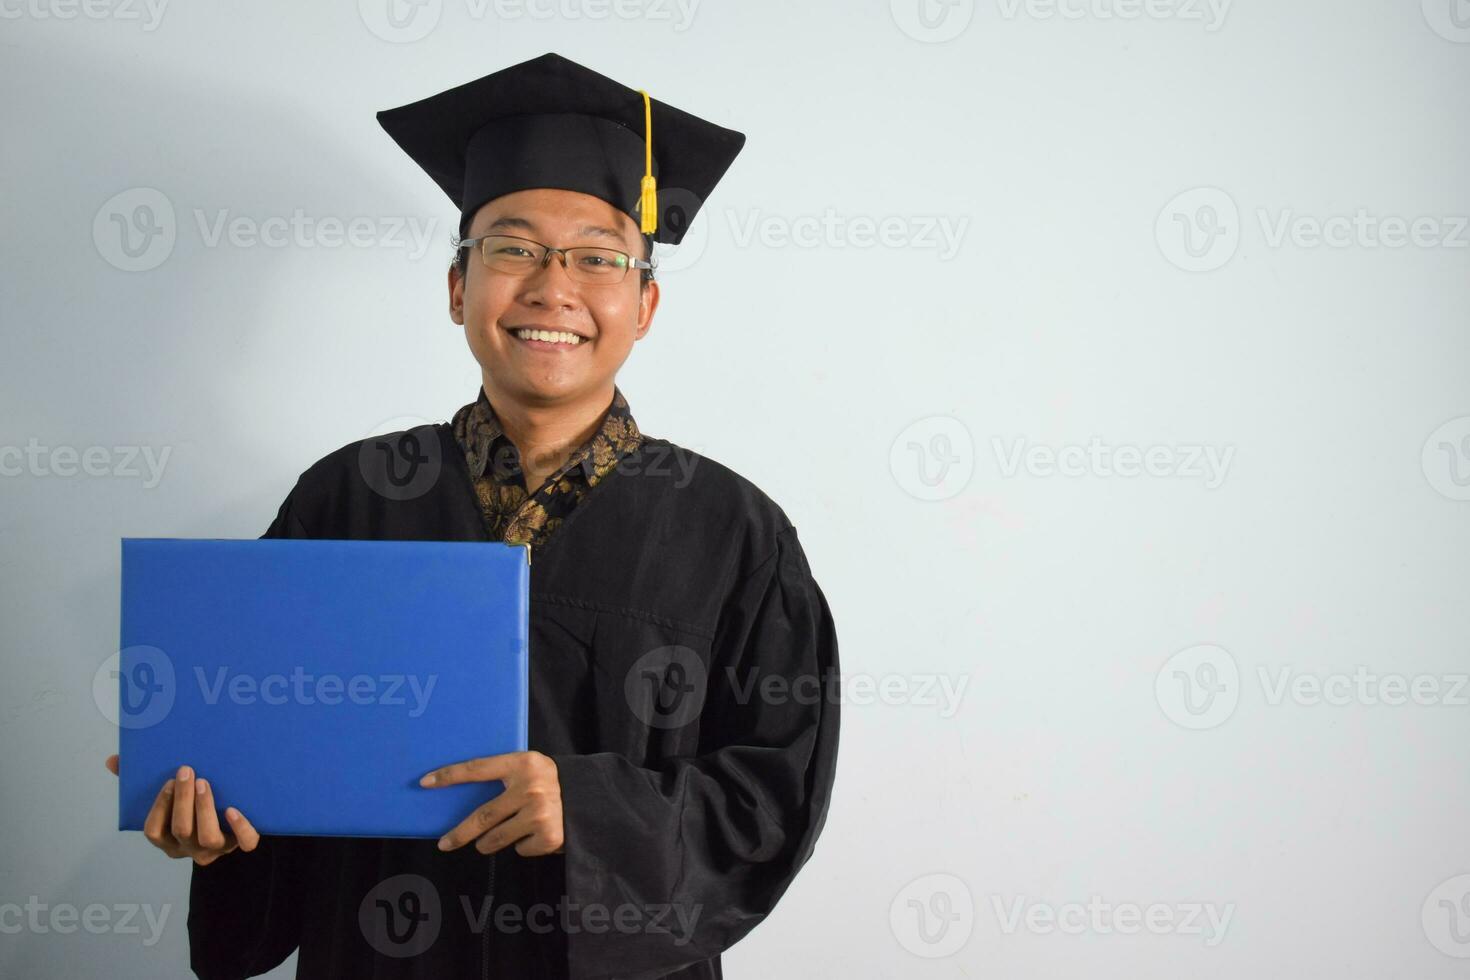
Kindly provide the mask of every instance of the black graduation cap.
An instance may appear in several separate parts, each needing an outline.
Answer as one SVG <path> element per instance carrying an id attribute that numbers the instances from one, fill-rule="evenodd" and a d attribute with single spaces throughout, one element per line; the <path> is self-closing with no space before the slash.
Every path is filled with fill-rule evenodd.
<path id="1" fill-rule="evenodd" d="M 527 188 L 555 188 L 583 192 L 605 200 L 640 222 L 640 230 L 661 243 L 678 244 L 699 208 L 741 150 L 746 136 L 680 110 L 554 53 L 548 53 L 410 104 L 378 112 L 376 118 L 396 143 L 426 171 L 461 210 L 460 237 L 464 237 L 475 211 L 492 198 Z M 676 220 L 661 220 L 656 196 L 658 187 L 682 189 Z"/>

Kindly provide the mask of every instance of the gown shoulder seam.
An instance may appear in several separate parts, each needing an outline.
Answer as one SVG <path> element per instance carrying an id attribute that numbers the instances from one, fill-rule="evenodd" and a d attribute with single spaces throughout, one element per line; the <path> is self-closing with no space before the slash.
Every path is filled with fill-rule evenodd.
<path id="1" fill-rule="evenodd" d="M 795 531 L 795 525 L 788 523 L 774 535 L 776 542 L 770 554 L 756 563 L 748 573 L 733 587 L 732 592 L 739 592 L 747 584 L 777 559 L 782 549 L 782 539 Z"/>

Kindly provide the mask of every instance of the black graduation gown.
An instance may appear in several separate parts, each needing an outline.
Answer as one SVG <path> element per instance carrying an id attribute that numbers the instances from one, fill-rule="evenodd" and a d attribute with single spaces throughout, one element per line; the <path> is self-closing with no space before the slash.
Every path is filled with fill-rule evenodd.
<path id="1" fill-rule="evenodd" d="M 557 763 L 564 807 L 564 854 L 525 858 L 509 847 L 489 858 L 467 846 L 442 854 L 433 841 L 269 836 L 253 853 L 236 852 L 192 872 L 188 926 L 192 968 L 204 980 L 257 976 L 299 949 L 297 977 L 721 978 L 719 955 L 765 918 L 811 854 L 828 810 L 838 743 L 837 644 L 831 613 L 786 514 L 757 487 L 721 464 L 660 439 L 650 438 L 598 484 L 531 558 L 529 745 Z M 465 462 L 448 422 L 411 429 L 423 466 L 408 494 L 369 487 L 361 442 L 342 447 L 303 472 L 263 537 L 488 541 Z M 654 682 L 685 690 L 685 701 L 661 701 L 674 715 L 655 715 L 628 693 L 628 671 L 653 651 Z"/>

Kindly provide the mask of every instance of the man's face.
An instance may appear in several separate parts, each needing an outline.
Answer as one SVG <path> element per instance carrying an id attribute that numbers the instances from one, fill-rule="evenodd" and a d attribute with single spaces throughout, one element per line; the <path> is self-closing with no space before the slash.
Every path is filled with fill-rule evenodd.
<path id="1" fill-rule="evenodd" d="M 470 250 L 464 276 L 451 269 L 449 276 L 451 317 L 464 327 L 467 341 L 494 392 L 532 405 L 568 402 L 609 392 L 615 375 L 628 356 L 634 342 L 647 334 L 658 299 L 657 283 L 641 284 L 640 270 L 630 269 L 621 283 L 595 284 L 572 281 L 556 255 L 547 265 L 522 276 L 486 268 L 477 248 Z M 601 199 L 582 193 L 556 189 L 527 189 L 495 198 L 481 207 L 472 220 L 466 238 L 494 234 L 517 236 L 559 248 L 587 245 L 615 248 L 641 260 L 644 246 L 636 223 L 627 215 Z M 525 328 L 572 332 L 583 338 L 576 345 L 535 343 L 519 338 L 515 331 Z"/>

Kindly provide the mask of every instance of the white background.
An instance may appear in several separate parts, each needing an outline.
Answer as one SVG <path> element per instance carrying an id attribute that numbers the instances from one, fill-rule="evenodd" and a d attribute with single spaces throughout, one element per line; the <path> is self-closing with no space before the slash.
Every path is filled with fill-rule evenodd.
<path id="1" fill-rule="evenodd" d="M 618 378 L 642 429 L 724 461 L 765 489 L 792 517 L 836 617 L 844 672 L 915 692 L 926 676 L 965 686 L 957 710 L 848 695 L 834 805 L 816 854 L 772 916 L 725 957 L 728 977 L 1446 977 L 1463 975 L 1470 937 L 1466 692 L 1430 705 L 1272 698 L 1280 677 L 1369 674 L 1435 679 L 1444 695 L 1470 667 L 1470 350 L 1469 7 L 1462 0 L 1174 2 L 972 0 L 908 2 L 635 4 L 478 7 L 469 0 L 431 0 L 394 32 L 380 0 L 310 4 L 271 2 L 76 8 L 57 0 L 0 0 L 3 380 L 0 447 L 107 447 L 169 452 L 161 477 L 72 474 L 0 454 L 0 632 L 5 682 L 0 687 L 0 973 L 8 977 L 187 976 L 187 868 L 115 828 L 116 788 L 101 764 L 117 737 L 92 700 L 93 673 L 117 645 L 120 536 L 257 537 L 307 464 L 395 418 L 444 419 L 475 396 L 479 370 L 446 313 L 445 272 L 456 216 L 448 201 L 378 127 L 372 114 L 552 50 L 750 137 L 684 256 L 670 255 L 661 311 Z M 290 216 L 434 224 L 426 247 L 208 242 L 198 222 Z M 1009 910 L 1092 902 L 1229 912 L 1228 927 L 1125 932 L 1103 919 L 1071 932 L 1004 922 Z M 136 903 L 170 910 L 162 938 L 13 927 L 30 898 L 47 904 Z M 173 245 L 131 272 L 112 219 L 161 196 L 173 212 Z M 1228 714 L 1191 715 L 1182 684 L 1202 643 Z M 1094 441 L 1103 449 L 1163 447 L 1155 472 L 1124 476 L 1079 454 Z M 1009 459 L 1017 445 L 1082 462 L 1070 474 Z M 1217 480 L 1186 465 L 1191 446 L 1229 460 Z M 1420 218 L 1420 241 L 1389 248 L 1383 237 Z M 861 224 L 888 219 L 889 241 L 873 243 Z M 952 250 L 928 226 L 960 230 Z M 1314 242 L 1313 223 L 1347 235 Z"/>

